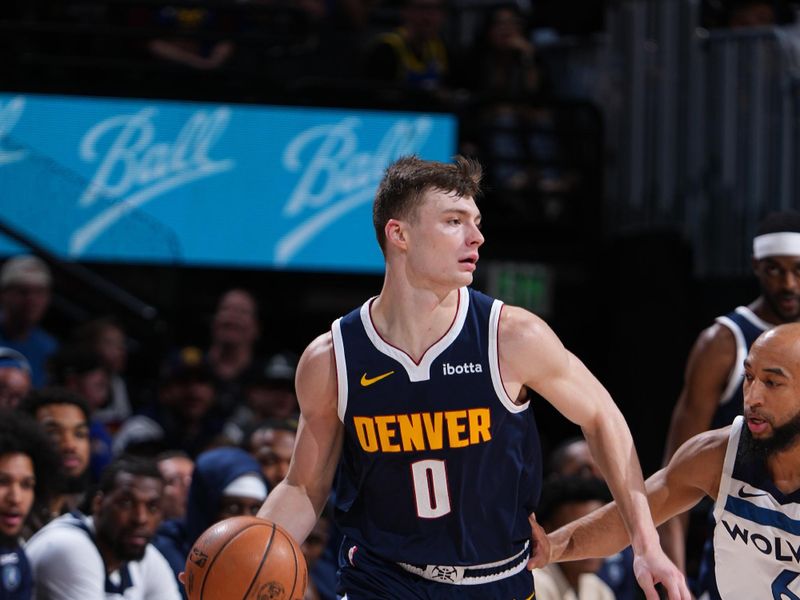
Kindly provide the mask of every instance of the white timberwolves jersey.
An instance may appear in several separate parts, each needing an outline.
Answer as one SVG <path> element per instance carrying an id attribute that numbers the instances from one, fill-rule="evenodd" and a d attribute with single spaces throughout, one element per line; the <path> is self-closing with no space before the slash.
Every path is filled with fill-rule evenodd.
<path id="1" fill-rule="evenodd" d="M 761 461 L 750 456 L 736 456 L 744 423 L 743 417 L 737 416 L 731 428 L 714 514 L 716 523 L 713 535 L 716 590 L 711 590 L 710 597 L 725 600 L 800 600 L 800 493 L 783 494 L 774 485 Z"/>

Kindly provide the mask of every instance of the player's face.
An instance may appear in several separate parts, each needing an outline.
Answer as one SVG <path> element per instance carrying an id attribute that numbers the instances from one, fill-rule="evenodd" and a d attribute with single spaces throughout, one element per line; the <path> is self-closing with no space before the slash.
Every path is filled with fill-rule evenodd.
<path id="1" fill-rule="evenodd" d="M 409 276 L 413 283 L 429 283 L 437 287 L 444 286 L 452 289 L 471 284 L 479 256 L 478 248 L 485 242 L 480 230 L 481 215 L 473 199 L 437 190 L 428 190 L 412 218 L 405 223 Z"/>
<path id="2" fill-rule="evenodd" d="M 40 407 L 36 413 L 36 419 L 57 446 L 61 457 L 63 471 L 66 476 L 72 478 L 81 476 L 86 470 L 88 466 L 90 453 L 89 426 L 83 413 L 78 407 L 70 404 L 51 404 Z"/>
<path id="3" fill-rule="evenodd" d="M 748 432 L 747 437 L 762 444 L 757 449 L 769 454 L 783 450 L 795 445 L 800 437 L 800 352 L 794 335 L 771 331 L 758 339 L 751 349 L 745 364 L 744 397 L 744 411 Z"/>
<path id="4" fill-rule="evenodd" d="M 28 455 L 19 453 L 13 453 L 0 456 L 0 536 L 7 538 L 13 538 L 19 535 L 25 520 L 31 508 L 34 498 L 35 479 L 33 463 Z"/>
<path id="5" fill-rule="evenodd" d="M 107 495 L 99 494 L 94 498 L 93 508 L 98 538 L 111 550 L 117 560 L 140 560 L 144 555 L 147 544 L 153 537 L 162 518 L 162 505 L 163 483 L 159 479 L 122 472 L 117 475 L 116 486 Z"/>
<path id="6" fill-rule="evenodd" d="M 786 323 L 800 320 L 800 256 L 773 256 L 754 261 L 754 272 L 759 281 L 764 299 L 769 307 L 782 322 Z"/>

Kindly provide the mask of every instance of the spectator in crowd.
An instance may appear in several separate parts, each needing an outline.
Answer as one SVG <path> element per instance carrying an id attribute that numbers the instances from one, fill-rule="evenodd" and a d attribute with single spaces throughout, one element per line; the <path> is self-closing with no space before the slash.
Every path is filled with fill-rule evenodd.
<path id="1" fill-rule="evenodd" d="M 550 455 L 548 462 L 549 471 L 551 479 L 562 478 L 581 478 L 603 482 L 603 476 L 592 456 L 587 441 L 582 437 L 574 437 L 564 441 L 555 448 Z M 623 550 L 602 560 L 601 568 L 595 574 L 611 588 L 616 600 L 635 600 L 640 596 L 633 568 L 633 549 L 629 546 Z"/>
<path id="2" fill-rule="evenodd" d="M 0 409 L 15 409 L 31 390 L 32 385 L 30 364 L 22 354 L 10 348 L 0 347 Z"/>
<path id="3" fill-rule="evenodd" d="M 225 436 L 235 444 L 241 444 L 244 430 L 252 428 L 253 425 L 269 419 L 282 419 L 297 418 L 299 411 L 294 384 L 294 377 L 298 358 L 292 354 L 285 352 L 274 355 L 261 365 L 253 369 L 244 384 L 245 405 L 239 407 L 225 426 Z"/>
<path id="4" fill-rule="evenodd" d="M 164 490 L 163 517 L 165 521 L 171 519 L 181 519 L 185 516 L 189 490 L 195 463 L 185 452 L 174 450 L 164 452 L 158 455 L 156 459 L 157 465 L 165 482 Z"/>
<path id="5" fill-rule="evenodd" d="M 158 8 L 153 16 L 151 26 L 155 25 L 174 35 L 168 35 L 151 40 L 147 46 L 153 56 L 177 65 L 200 71 L 213 71 L 225 67 L 233 57 L 235 49 L 234 43 L 227 39 L 215 39 L 214 34 L 229 34 L 225 16 L 215 9 L 198 7 L 165 5 Z"/>
<path id="6" fill-rule="evenodd" d="M 72 391 L 86 400 L 89 410 L 90 440 L 91 446 L 90 469 L 94 482 L 98 480 L 102 472 L 112 459 L 112 438 L 104 424 L 95 418 L 95 413 L 107 402 L 109 395 L 109 375 L 99 355 L 92 350 L 75 346 L 64 346 L 53 356 L 50 367 L 51 381 L 56 385 Z"/>
<path id="7" fill-rule="evenodd" d="M 598 480 L 579 477 L 551 479 L 545 484 L 537 513 L 537 518 L 546 531 L 550 532 L 597 509 L 610 500 L 610 496 L 604 484 Z M 602 559 L 585 559 L 583 560 L 549 565 L 534 572 L 537 600 L 615 600 L 614 592 L 596 575 L 602 563 Z"/>
<path id="8" fill-rule="evenodd" d="M 31 367 L 31 375 L 34 387 L 42 387 L 46 382 L 46 365 L 48 358 L 59 348 L 56 339 L 41 328 L 40 324 L 49 306 L 51 294 L 51 276 L 49 268 L 42 260 L 34 256 L 23 255 L 10 258 L 5 262 L 0 270 L 0 346 L 9 347 L 18 351 L 26 357 Z"/>
<path id="9" fill-rule="evenodd" d="M 556 447 L 550 454 L 548 462 L 548 470 L 551 475 L 562 477 L 580 477 L 602 479 L 602 475 L 592 456 L 586 440 L 582 437 L 573 437 L 565 440 Z"/>
<path id="10" fill-rule="evenodd" d="M 126 333 L 120 323 L 113 316 L 93 320 L 82 325 L 76 332 L 76 342 L 78 346 L 96 354 L 105 369 L 108 380 L 108 393 L 103 403 L 96 408 L 92 417 L 97 421 L 104 424 L 110 433 L 116 432 L 123 421 L 132 414 L 128 387 L 124 377 L 128 357 Z"/>
<path id="11" fill-rule="evenodd" d="M 225 518 L 244 515 L 255 515 L 267 494 L 267 489 L 256 461 L 240 448 L 220 447 L 203 453 L 197 458 L 188 497 L 186 517 L 164 522 L 154 543 L 167 559 L 174 572 L 175 582 L 179 574 L 184 570 L 186 558 L 195 540 L 211 525 Z"/>
<path id="12" fill-rule="evenodd" d="M 54 517 L 78 508 L 84 499 L 90 485 L 89 464 L 90 457 L 89 410 L 86 402 L 81 396 L 62 388 L 46 388 L 32 392 L 27 398 L 22 409 L 34 418 L 53 442 L 60 456 L 61 472 L 64 484 L 45 511 L 35 515 L 35 521 L 31 523 L 33 530 L 37 529 Z"/>
<path id="13" fill-rule="evenodd" d="M 223 422 L 213 410 L 215 402 L 214 377 L 199 348 L 185 347 L 167 359 L 159 386 L 157 400 L 143 410 L 141 414 L 130 417 L 123 425 L 117 434 L 114 445 L 115 452 L 129 451 L 131 443 L 141 444 L 146 442 L 150 447 L 170 448 L 185 451 L 191 458 L 221 441 Z"/>
<path id="14" fill-rule="evenodd" d="M 309 573 L 308 586 L 303 600 L 336 600 L 335 587 L 335 568 L 324 570 L 320 569 L 321 561 L 328 545 L 333 524 L 330 508 L 327 504 L 313 528 L 301 545 L 301 549 L 307 565 Z"/>
<path id="15" fill-rule="evenodd" d="M 540 91 L 542 86 L 542 74 L 536 60 L 535 48 L 528 38 L 528 29 L 525 17 L 516 3 L 497 4 L 488 10 L 482 31 L 478 35 L 468 63 L 476 69 L 470 75 L 470 87 L 484 98 L 499 100 L 528 101 Z"/>
<path id="16" fill-rule="evenodd" d="M 274 489 L 285 477 L 288 471 L 294 447 L 298 422 L 294 417 L 287 419 L 274 419 L 265 421 L 258 425 L 245 437 L 244 444 L 245 450 L 259 462 L 261 471 L 270 489 Z"/>
<path id="17" fill-rule="evenodd" d="M 155 463 L 143 459 L 125 458 L 112 463 L 105 471 L 91 503 L 91 517 L 75 512 L 65 515 L 51 522 L 31 538 L 26 547 L 32 568 L 38 600 L 64 600 L 114 598 L 135 598 L 143 600 L 176 600 L 181 597 L 166 560 L 150 543 L 161 520 L 161 504 L 164 484 Z"/>
<path id="18" fill-rule="evenodd" d="M 729 27 L 734 29 L 756 27 L 765 27 L 777 24 L 776 4 L 775 0 L 728 0 L 727 13 L 727 23 Z"/>
<path id="19" fill-rule="evenodd" d="M 404 0 L 402 11 L 402 25 L 395 30 L 381 34 L 368 46 L 365 57 L 365 76 L 370 79 L 400 86 L 410 90 L 419 90 L 427 92 L 438 92 L 447 88 L 451 71 L 452 56 L 448 51 L 443 36 L 443 29 L 447 14 L 447 7 L 444 0 Z"/>
<path id="20" fill-rule="evenodd" d="M 31 600 L 33 591 L 32 574 L 26 555 L 20 545 L 20 537 L 27 519 L 36 503 L 46 505 L 57 484 L 58 458 L 49 441 L 35 422 L 26 415 L 14 412 L 5 411 L 0 414 L 0 486 L 0 597 L 4 600 Z"/>
<path id="21" fill-rule="evenodd" d="M 242 388 L 251 368 L 257 363 L 255 347 L 260 335 L 258 307 L 255 297 L 250 293 L 242 289 L 232 289 L 222 294 L 211 323 L 211 343 L 205 358 L 213 373 L 217 394 L 217 409 L 223 417 L 227 417 L 241 404 L 243 396 Z"/>

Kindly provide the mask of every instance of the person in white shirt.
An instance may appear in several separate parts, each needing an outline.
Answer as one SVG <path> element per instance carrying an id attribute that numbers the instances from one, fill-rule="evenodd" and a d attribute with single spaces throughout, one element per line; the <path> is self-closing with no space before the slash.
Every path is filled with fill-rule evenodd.
<path id="1" fill-rule="evenodd" d="M 92 517 L 77 512 L 69 513 L 51 522 L 31 538 L 25 548 L 34 574 L 36 600 L 180 600 L 181 596 L 169 566 L 164 558 L 149 542 L 162 518 L 162 498 L 164 483 L 155 463 L 141 459 L 123 458 L 108 467 L 102 476 L 97 493 L 92 500 Z"/>

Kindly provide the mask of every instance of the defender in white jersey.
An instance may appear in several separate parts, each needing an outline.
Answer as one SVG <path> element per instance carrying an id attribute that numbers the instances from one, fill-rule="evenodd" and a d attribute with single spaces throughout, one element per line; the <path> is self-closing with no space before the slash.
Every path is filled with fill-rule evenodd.
<path id="1" fill-rule="evenodd" d="M 666 467 L 646 481 L 648 498 L 654 520 L 660 523 L 692 507 L 705 495 L 715 499 L 714 558 L 714 585 L 704 598 L 727 600 L 800 600 L 800 323 L 779 326 L 761 335 L 752 346 L 744 365 L 744 417 L 738 417 L 731 426 L 706 432 L 692 438 L 679 449 Z M 627 535 L 614 503 L 558 530 L 550 535 L 552 562 L 612 554 L 627 544 Z"/>

